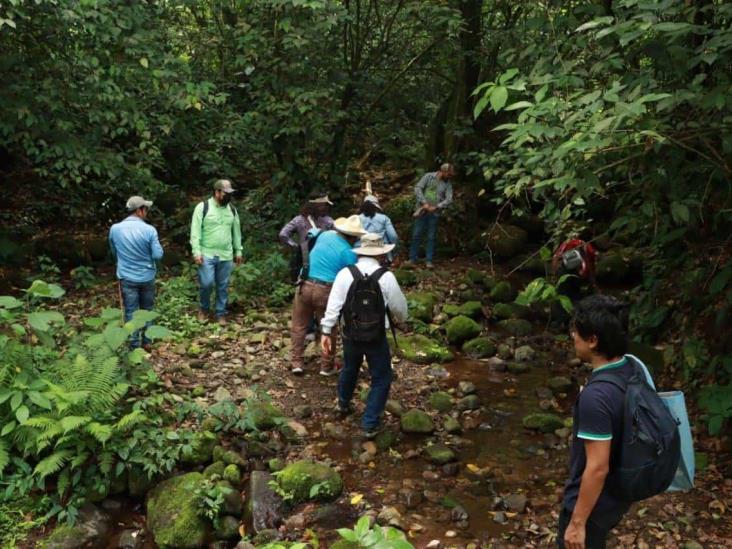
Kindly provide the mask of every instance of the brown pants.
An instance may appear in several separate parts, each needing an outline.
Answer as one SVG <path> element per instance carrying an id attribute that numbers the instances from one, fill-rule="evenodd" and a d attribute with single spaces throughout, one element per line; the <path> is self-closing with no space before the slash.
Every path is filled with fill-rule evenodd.
<path id="1" fill-rule="evenodd" d="M 331 287 L 310 282 L 304 282 L 296 291 L 292 313 L 291 334 L 291 367 L 304 367 L 303 357 L 305 348 L 305 339 L 308 327 L 315 316 L 318 326 L 325 312 Z M 333 368 L 336 349 L 336 343 L 338 338 L 337 325 L 332 329 L 332 351 L 330 355 L 321 354 L 321 367 L 327 369 Z"/>

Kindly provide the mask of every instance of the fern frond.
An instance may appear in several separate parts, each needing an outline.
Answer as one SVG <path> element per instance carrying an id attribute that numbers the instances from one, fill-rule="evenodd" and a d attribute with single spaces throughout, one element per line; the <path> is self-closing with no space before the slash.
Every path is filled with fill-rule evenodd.
<path id="1" fill-rule="evenodd" d="M 112 472 L 112 468 L 114 464 L 115 460 L 114 454 L 109 451 L 103 451 L 99 456 L 99 467 L 102 473 L 108 475 Z"/>
<path id="2" fill-rule="evenodd" d="M 67 490 L 71 484 L 70 472 L 67 468 L 66 470 L 62 471 L 58 478 L 57 485 L 57 492 L 60 498 L 63 498 Z"/>
<path id="3" fill-rule="evenodd" d="M 7 444 L 5 440 L 0 440 L 0 475 L 1 477 L 4 470 L 10 462 L 10 458 Z"/>
<path id="4" fill-rule="evenodd" d="M 27 419 L 23 426 L 45 431 L 52 427 L 52 426 L 56 424 L 56 420 L 50 417 L 46 416 L 37 416 Z"/>
<path id="5" fill-rule="evenodd" d="M 85 425 L 91 421 L 91 417 L 87 416 L 68 416 L 64 417 L 60 420 L 60 424 L 63 430 L 64 434 L 77 429 L 80 427 Z"/>
<path id="6" fill-rule="evenodd" d="M 149 420 L 141 410 L 135 410 L 120 418 L 114 426 L 115 430 L 125 430 L 133 426 L 143 423 Z"/>
<path id="7" fill-rule="evenodd" d="M 99 422 L 93 422 L 85 426 L 86 431 L 90 433 L 96 440 L 103 444 L 107 442 L 111 437 L 113 433 L 113 430 L 111 426 L 98 423 Z"/>
<path id="8" fill-rule="evenodd" d="M 69 450 L 61 450 L 50 455 L 39 462 L 36 466 L 33 474 L 44 478 L 59 471 L 64 466 L 73 453 Z"/>
<path id="9" fill-rule="evenodd" d="M 85 463 L 89 457 L 89 452 L 83 451 L 78 454 L 71 460 L 70 465 L 71 470 L 75 469 L 79 467 Z"/>

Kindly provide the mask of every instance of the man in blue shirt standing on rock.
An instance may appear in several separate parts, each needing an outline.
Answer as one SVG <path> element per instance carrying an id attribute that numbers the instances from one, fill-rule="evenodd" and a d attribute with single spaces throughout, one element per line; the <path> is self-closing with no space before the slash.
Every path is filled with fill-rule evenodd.
<path id="1" fill-rule="evenodd" d="M 426 173 L 420 180 L 415 187 L 416 204 L 417 208 L 414 213 L 415 221 L 409 255 L 409 263 L 416 263 L 421 241 L 425 232 L 427 233 L 426 252 L 426 267 L 432 268 L 433 263 L 437 225 L 441 211 L 452 203 L 453 199 L 452 179 L 454 175 L 454 170 L 452 165 L 448 163 L 441 164 L 440 171 Z"/>
<path id="2" fill-rule="evenodd" d="M 112 254 L 117 263 L 116 274 L 119 281 L 124 310 L 124 318 L 127 323 L 137 309 L 152 310 L 154 304 L 156 264 L 163 256 L 163 249 L 160 243 L 156 229 L 145 221 L 153 202 L 138 196 L 133 196 L 125 203 L 129 214 L 127 218 L 111 227 L 109 237 Z M 130 336 L 130 348 L 140 347 L 140 333 L 137 331 Z M 151 341 L 142 333 L 142 346 L 146 351 L 150 350 Z"/>

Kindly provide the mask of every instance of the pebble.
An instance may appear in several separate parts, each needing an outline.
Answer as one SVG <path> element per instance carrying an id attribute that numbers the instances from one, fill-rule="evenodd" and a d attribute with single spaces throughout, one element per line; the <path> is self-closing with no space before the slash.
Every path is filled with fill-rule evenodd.
<path id="1" fill-rule="evenodd" d="M 477 391 L 474 383 L 467 381 L 461 381 L 458 385 L 458 394 L 461 396 L 465 396 L 473 394 Z"/>
<path id="2" fill-rule="evenodd" d="M 457 537 L 457 532 L 453 530 L 447 530 L 449 531 L 445 532 L 445 537 L 449 538 L 453 538 Z"/>
<path id="3" fill-rule="evenodd" d="M 376 444 L 372 441 L 368 441 L 362 444 L 363 451 L 364 449 L 369 455 L 374 456 L 376 455 L 378 450 Z"/>
<path id="4" fill-rule="evenodd" d="M 434 539 L 436 540 L 432 540 L 426 545 L 426 549 L 440 549 L 441 545 L 441 541 Z"/>
<path id="5" fill-rule="evenodd" d="M 435 481 L 440 479 L 440 475 L 437 473 L 433 471 L 425 470 L 427 471 L 423 471 L 422 476 L 425 480 L 430 481 Z"/>

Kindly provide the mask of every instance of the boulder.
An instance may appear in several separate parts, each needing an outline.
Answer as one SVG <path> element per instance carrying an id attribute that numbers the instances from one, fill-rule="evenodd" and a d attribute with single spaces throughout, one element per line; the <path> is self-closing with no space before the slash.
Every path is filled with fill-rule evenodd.
<path id="1" fill-rule="evenodd" d="M 499 281 L 493 288 L 490 293 L 490 299 L 495 303 L 506 303 L 513 302 L 517 295 L 517 292 L 509 282 L 505 281 Z"/>
<path id="2" fill-rule="evenodd" d="M 277 529 L 281 524 L 283 519 L 284 503 L 282 499 L 273 489 L 271 485 L 273 477 L 269 473 L 262 471 L 253 471 L 250 477 L 247 498 L 247 519 L 252 525 L 255 533 L 270 529 Z"/>
<path id="3" fill-rule="evenodd" d="M 477 285 L 482 286 L 486 288 L 492 288 L 496 281 L 489 275 L 475 268 L 470 268 L 467 273 L 467 278 L 470 283 Z"/>
<path id="4" fill-rule="evenodd" d="M 457 391 L 459 396 L 465 396 L 476 393 L 476 387 L 474 383 L 469 381 L 460 381 L 458 385 Z"/>
<path id="5" fill-rule="evenodd" d="M 189 464 L 200 465 L 210 462 L 212 458 L 213 450 L 217 443 L 217 436 L 212 431 L 202 431 L 194 434 L 191 444 L 191 450 L 187 453 L 183 452 L 182 459 L 183 463 Z"/>
<path id="6" fill-rule="evenodd" d="M 402 268 L 400 268 L 393 271 L 398 283 L 402 288 L 407 287 L 414 286 L 417 282 L 417 277 L 414 271 Z"/>
<path id="7" fill-rule="evenodd" d="M 496 224 L 490 229 L 486 235 L 486 247 L 489 248 L 492 254 L 501 258 L 509 258 L 517 255 L 523 251 L 528 241 L 528 233 L 523 229 L 514 225 L 508 224 Z"/>
<path id="8" fill-rule="evenodd" d="M 531 369 L 531 367 L 528 363 L 522 362 L 516 362 L 514 363 L 510 363 L 507 365 L 507 369 L 511 374 L 517 375 L 525 373 Z"/>
<path id="9" fill-rule="evenodd" d="M 424 451 L 430 461 L 436 464 L 441 465 L 451 462 L 457 459 L 455 452 L 444 444 L 435 444 L 426 447 Z"/>
<path id="10" fill-rule="evenodd" d="M 442 363 L 451 361 L 454 357 L 450 350 L 426 336 L 418 334 L 407 336 L 397 335 L 397 343 L 401 356 L 410 361 L 419 364 L 430 364 L 435 362 Z M 388 339 L 392 342 L 392 338 Z"/>
<path id="11" fill-rule="evenodd" d="M 64 524 L 58 525 L 49 536 L 40 546 L 45 549 L 74 549 L 89 546 L 98 546 L 103 543 L 103 539 L 108 533 L 110 529 L 110 520 L 108 516 L 93 505 L 87 504 L 80 510 L 75 527 Z"/>
<path id="12" fill-rule="evenodd" d="M 452 344 L 462 343 L 463 342 L 477 337 L 481 331 L 481 326 L 474 320 L 466 316 L 460 315 L 450 320 L 446 325 L 446 333 L 448 341 Z"/>
<path id="13" fill-rule="evenodd" d="M 597 262 L 596 273 L 597 281 L 604 282 L 616 283 L 625 281 L 637 274 L 639 267 L 633 250 L 615 250 L 600 254 Z"/>
<path id="14" fill-rule="evenodd" d="M 386 401 L 385 410 L 391 414 L 398 417 L 404 413 L 404 408 L 401 403 L 396 400 L 390 399 Z"/>
<path id="15" fill-rule="evenodd" d="M 527 345 L 524 345 L 517 348 L 514 352 L 514 360 L 521 362 L 528 362 L 534 360 L 536 356 L 536 351 L 531 347 Z"/>
<path id="16" fill-rule="evenodd" d="M 494 305 L 492 309 L 492 316 L 497 319 L 502 320 L 514 318 L 528 319 L 530 315 L 530 309 L 514 302 L 499 302 Z"/>
<path id="17" fill-rule="evenodd" d="M 449 393 L 442 391 L 438 391 L 431 394 L 429 401 L 431 407 L 436 410 L 442 412 L 447 412 L 451 410 L 452 406 L 452 398 Z"/>
<path id="18" fill-rule="evenodd" d="M 464 397 L 459 400 L 457 404 L 457 409 L 460 411 L 475 410 L 480 408 L 480 401 L 477 395 L 472 394 Z"/>
<path id="19" fill-rule="evenodd" d="M 432 321 L 434 314 L 434 310 L 439 301 L 437 296 L 435 294 L 427 292 L 412 292 L 407 295 L 409 306 L 409 312 L 410 318 L 416 319 L 428 323 Z"/>
<path id="20" fill-rule="evenodd" d="M 568 378 L 563 376 L 557 376 L 549 379 L 547 384 L 554 394 L 565 393 L 572 389 L 574 385 L 572 381 Z"/>
<path id="21" fill-rule="evenodd" d="M 239 530 L 240 520 L 232 516 L 226 515 L 227 516 L 220 517 L 215 527 L 214 536 L 219 540 L 238 540 L 240 537 Z"/>
<path id="22" fill-rule="evenodd" d="M 458 433 L 462 431 L 462 427 L 457 419 L 452 417 L 448 416 L 444 418 L 443 426 L 446 432 L 451 434 Z"/>
<path id="23" fill-rule="evenodd" d="M 226 466 L 223 472 L 223 479 L 235 486 L 238 486 L 241 482 L 241 473 L 238 466 L 234 464 L 231 464 Z"/>
<path id="24" fill-rule="evenodd" d="M 216 482 L 216 486 L 224 493 L 224 500 L 220 509 L 222 514 L 226 514 L 235 516 L 239 516 L 242 514 L 244 507 L 241 494 L 229 481 L 221 480 Z"/>
<path id="25" fill-rule="evenodd" d="M 307 500 L 329 500 L 339 496 L 343 488 L 343 482 L 338 472 L 326 465 L 310 461 L 302 460 L 289 465 L 277 474 L 277 482 L 284 493 L 290 495 L 295 503 Z M 315 493 L 311 494 L 311 488 L 319 486 Z"/>
<path id="26" fill-rule="evenodd" d="M 224 473 L 227 467 L 226 463 L 222 461 L 216 461 L 204 469 L 203 474 L 205 478 L 209 479 L 215 476 L 219 478 L 224 478 Z"/>
<path id="27" fill-rule="evenodd" d="M 432 419 L 428 414 L 421 410 L 417 409 L 412 409 L 401 416 L 401 430 L 406 433 L 413 433 L 428 434 L 434 432 L 434 424 Z"/>
<path id="28" fill-rule="evenodd" d="M 261 401 L 257 401 L 248 404 L 247 411 L 250 415 L 256 429 L 263 430 L 271 429 L 277 426 L 283 416 L 283 412 L 270 403 Z"/>
<path id="29" fill-rule="evenodd" d="M 392 431 L 388 430 L 383 430 L 375 437 L 374 442 L 378 450 L 383 452 L 387 450 L 393 446 L 397 443 L 397 437 Z"/>
<path id="30" fill-rule="evenodd" d="M 482 305 L 480 301 L 475 300 L 471 301 L 467 301 L 460 306 L 458 310 L 458 314 L 472 318 L 479 318 L 482 314 Z"/>
<path id="31" fill-rule="evenodd" d="M 441 314 L 445 314 L 448 318 L 452 318 L 461 314 L 460 311 L 461 308 L 460 305 L 449 303 L 444 304 L 441 310 Z"/>
<path id="32" fill-rule="evenodd" d="M 498 326 L 508 334 L 519 337 L 524 337 L 530 335 L 533 331 L 531 323 L 529 321 L 522 319 L 509 319 L 498 322 Z"/>
<path id="33" fill-rule="evenodd" d="M 550 413 L 532 413 L 524 417 L 522 423 L 525 428 L 533 430 L 537 430 L 543 433 L 552 433 L 557 429 L 564 427 L 564 422 L 561 417 Z"/>
<path id="34" fill-rule="evenodd" d="M 210 532 L 210 526 L 207 520 L 198 514 L 198 505 L 196 490 L 203 485 L 204 478 L 202 474 L 194 472 L 173 477 L 161 482 L 150 492 L 147 502 L 147 526 L 152 534 L 157 545 L 163 548 L 195 549 L 204 545 Z"/>
<path id="35" fill-rule="evenodd" d="M 488 337 L 478 337 L 470 340 L 463 344 L 462 351 L 471 358 L 482 358 L 492 356 L 496 353 L 496 346 Z"/>

